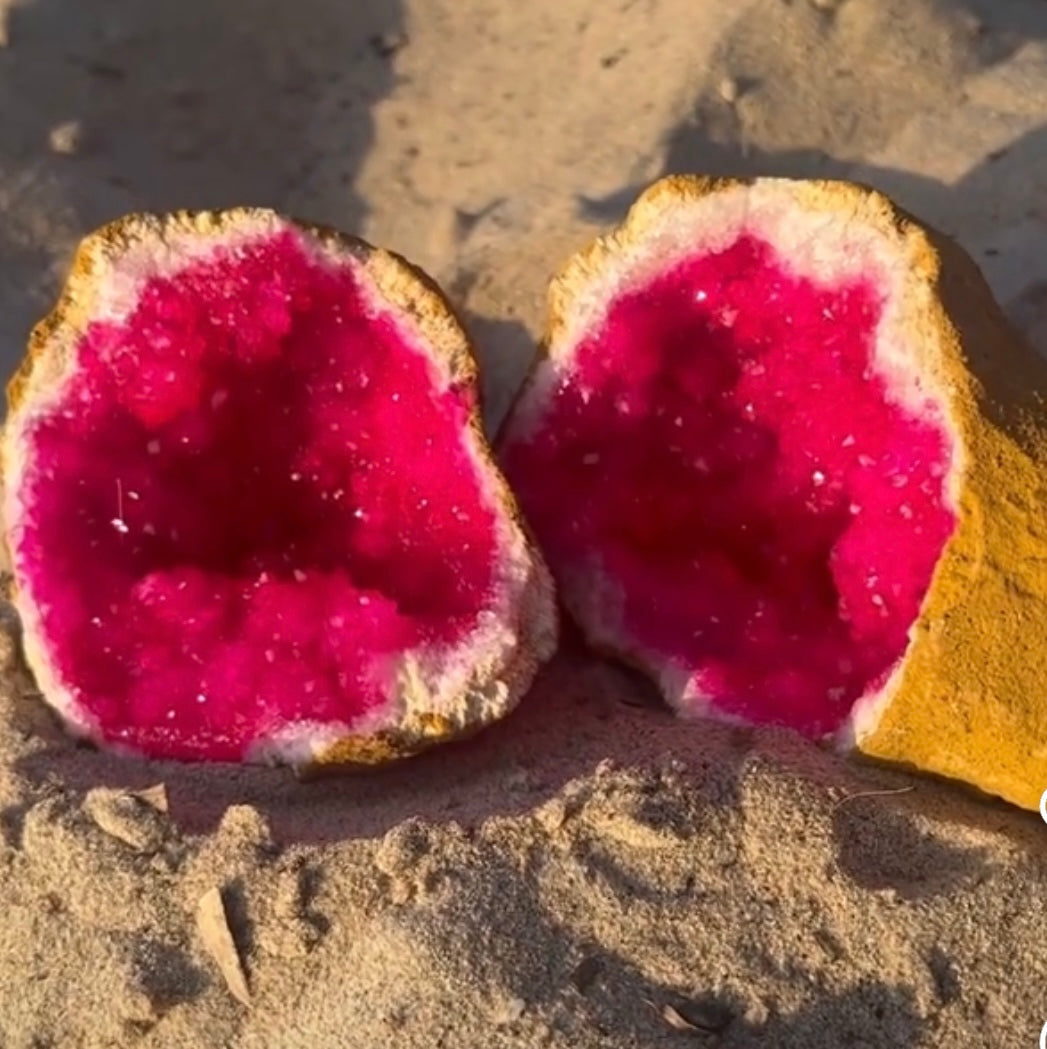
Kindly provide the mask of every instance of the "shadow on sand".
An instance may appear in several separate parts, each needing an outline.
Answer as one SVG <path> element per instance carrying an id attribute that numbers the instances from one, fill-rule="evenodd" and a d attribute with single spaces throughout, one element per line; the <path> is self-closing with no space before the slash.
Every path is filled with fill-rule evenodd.
<path id="1" fill-rule="evenodd" d="M 394 53 L 405 41 L 400 0 L 357 0 L 345 4 L 308 0 L 288 4 L 270 0 L 185 0 L 176 4 L 143 4 L 133 0 L 103 0 L 87 5 L 71 0 L 33 0 L 10 11 L 10 45 L 0 51 L 0 270 L 0 372 L 7 376 L 21 357 L 27 330 L 49 306 L 67 263 L 43 250 L 64 242 L 70 251 L 82 234 L 129 211 L 227 207 L 240 204 L 271 206 L 349 230 L 358 229 L 366 209 L 353 184 L 374 135 L 370 107 L 392 89 Z"/>

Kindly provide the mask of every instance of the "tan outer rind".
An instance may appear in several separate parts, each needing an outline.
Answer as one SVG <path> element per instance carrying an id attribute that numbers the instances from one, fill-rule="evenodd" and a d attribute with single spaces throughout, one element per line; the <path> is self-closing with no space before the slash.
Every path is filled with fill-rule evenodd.
<path id="1" fill-rule="evenodd" d="M 550 286 L 548 330 L 541 356 L 514 404 L 514 411 L 528 396 L 543 357 L 557 359 L 557 341 L 564 336 L 576 302 L 590 288 L 594 275 L 614 267 L 619 251 L 642 240 L 654 217 L 689 201 L 745 186 L 773 187 L 793 208 L 817 211 L 842 223 L 859 223 L 886 238 L 906 272 L 902 288 L 906 343 L 914 364 L 942 398 L 962 464 L 950 481 L 959 522 L 939 561 L 904 658 L 881 695 L 868 702 L 850 727 L 851 740 L 867 755 L 963 781 L 1029 809 L 1036 809 L 1047 779 L 1047 365 L 1010 327 L 976 266 L 961 249 L 866 186 L 830 181 L 748 180 L 677 177 L 657 182 L 638 199 L 622 227 L 573 258 Z"/>
<path id="2" fill-rule="evenodd" d="M 79 245 L 62 293 L 52 312 L 33 328 L 24 360 L 7 386 L 8 418 L 0 444 L 5 476 L 23 454 L 12 437 L 11 419 L 32 408 L 35 396 L 66 374 L 68 355 L 93 317 L 98 299 L 96 277 L 134 245 L 163 245 L 170 234 L 222 240 L 243 230 L 292 225 L 336 256 L 351 256 L 361 265 L 382 299 L 400 315 L 409 317 L 418 328 L 428 351 L 443 362 L 454 382 L 471 385 L 477 392 L 477 406 L 469 422 L 479 463 L 512 532 L 524 541 L 530 563 L 527 584 L 515 609 L 520 642 L 504 664 L 482 667 L 482 676 L 469 681 L 469 698 L 448 716 L 424 711 L 426 697 L 406 695 L 402 723 L 369 735 L 349 736 L 336 741 L 294 768 L 303 777 L 376 765 L 413 755 L 440 742 L 471 735 L 507 714 L 525 693 L 541 664 L 551 657 L 557 644 L 558 626 L 552 578 L 489 447 L 483 427 L 476 361 L 463 327 L 435 281 L 401 256 L 339 231 L 307 223 L 260 208 L 236 208 L 218 212 L 177 212 L 164 215 L 134 214 L 118 219 L 85 238 Z M 52 680 L 42 643 L 27 635 L 25 647 L 30 666 L 42 684 Z M 17 578 L 11 595 L 17 607 Z M 8 543 L 6 522 L 2 541 Z"/>

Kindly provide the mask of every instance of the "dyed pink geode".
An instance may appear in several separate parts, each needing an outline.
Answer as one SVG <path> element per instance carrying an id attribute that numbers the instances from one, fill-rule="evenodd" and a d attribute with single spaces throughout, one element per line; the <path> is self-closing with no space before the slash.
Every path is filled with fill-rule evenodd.
<path id="1" fill-rule="evenodd" d="M 522 536 L 504 485 L 489 462 L 478 427 L 475 385 L 420 340 L 412 312 L 432 310 L 432 293 L 402 265 L 394 277 L 407 305 L 382 299 L 365 264 L 380 254 L 356 241 L 340 250 L 264 213 L 243 213 L 264 220 L 265 232 L 240 232 L 237 222 L 173 265 L 156 245 L 157 262 L 130 276 L 116 268 L 95 302 L 131 281 L 132 302 L 88 311 L 70 352 L 76 363 L 20 420 L 21 459 L 8 505 L 9 537 L 20 596 L 50 674 L 68 693 L 62 714 L 96 740 L 151 755 L 190 760 L 238 760 L 260 755 L 316 756 L 319 741 L 392 730 L 412 713 L 442 718 L 454 730 L 456 695 L 438 700 L 439 682 L 476 689 L 475 665 L 487 659 L 492 679 L 512 665 L 522 672 L 530 627 L 520 622 L 522 595 L 540 584 L 541 571 Z M 430 675 L 418 696 L 403 697 L 404 654 L 413 654 Z M 495 688 L 504 707 L 517 697 L 527 675 Z M 450 316 L 436 319 L 464 341 Z"/>
<path id="2" fill-rule="evenodd" d="M 754 230 L 743 230 L 716 248 L 652 270 L 644 280 L 611 297 L 567 352 L 555 346 L 539 365 L 503 431 L 503 465 L 540 540 L 568 608 L 593 641 L 655 672 L 669 698 L 683 711 L 709 710 L 748 721 L 782 723 L 815 737 L 839 730 L 859 698 L 880 689 L 902 656 L 938 559 L 955 523 L 945 486 L 953 449 L 936 404 L 928 397 L 916 411 L 893 396 L 888 379 L 872 364 L 873 337 L 887 300 L 875 274 L 825 283 L 806 277 Z M 595 294 L 575 272 L 579 287 L 564 294 L 588 303 Z"/>

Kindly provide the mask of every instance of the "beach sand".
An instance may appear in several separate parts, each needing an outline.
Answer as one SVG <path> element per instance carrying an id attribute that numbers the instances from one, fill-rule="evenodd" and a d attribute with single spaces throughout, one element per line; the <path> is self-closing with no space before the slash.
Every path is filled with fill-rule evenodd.
<path id="1" fill-rule="evenodd" d="M 1047 1017 L 1047 826 L 1038 818 L 954 785 L 842 758 L 788 733 L 673 720 L 643 681 L 567 645 L 514 715 L 480 737 L 375 774 L 301 784 L 283 770 L 146 763 L 99 753 L 64 737 L 18 664 L 16 623 L 0 616 L 0 1049 L 295 1049 L 774 1047 L 1034 1047 Z M 192 0 L 152 5 L 130 0 L 0 0 L 0 366 L 14 369 L 30 325 L 48 308 L 78 236 L 131 209 L 263 204 L 359 233 L 426 266 L 457 302 L 477 342 L 492 427 L 504 411 L 541 331 L 546 281 L 570 253 L 616 221 L 642 186 L 667 171 L 861 177 L 955 237 L 973 254 L 1017 325 L 1047 353 L 1047 6 L 1040 0 L 637 0 L 506 3 L 502 0 Z"/>

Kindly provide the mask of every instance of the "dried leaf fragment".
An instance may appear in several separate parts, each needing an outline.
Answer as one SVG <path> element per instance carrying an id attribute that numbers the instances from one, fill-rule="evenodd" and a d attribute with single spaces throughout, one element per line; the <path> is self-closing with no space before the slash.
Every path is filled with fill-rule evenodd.
<path id="1" fill-rule="evenodd" d="M 650 1000 L 646 1003 L 659 1013 L 666 1024 L 678 1031 L 686 1033 L 707 1035 L 722 1034 L 731 1023 L 733 1016 L 729 1008 L 718 1003 L 710 1002 L 697 1002 L 682 1003 L 680 1008 L 666 1002 L 660 1006 Z"/>
<path id="2" fill-rule="evenodd" d="M 670 1026 L 679 1031 L 694 1032 L 702 1032 L 708 1030 L 690 1021 L 673 1006 L 667 1004 L 662 1007 L 662 1017 Z"/>
<path id="3" fill-rule="evenodd" d="M 151 806 L 159 812 L 167 814 L 169 810 L 166 783 L 160 782 L 150 787 L 134 792 L 137 797 Z"/>
<path id="4" fill-rule="evenodd" d="M 246 1006 L 250 1005 L 250 994 L 241 960 L 230 930 L 223 900 L 219 887 L 213 887 L 199 899 L 197 910 L 197 925 L 203 944 L 216 963 L 230 991 L 236 999 Z"/>

